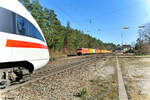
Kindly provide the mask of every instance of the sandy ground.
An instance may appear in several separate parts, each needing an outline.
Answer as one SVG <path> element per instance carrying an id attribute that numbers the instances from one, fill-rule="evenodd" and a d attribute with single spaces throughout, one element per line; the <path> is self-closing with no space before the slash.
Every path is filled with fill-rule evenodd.
<path id="1" fill-rule="evenodd" d="M 123 76 L 125 83 L 128 95 L 130 100 L 150 100 L 150 58 L 127 58 L 129 59 L 125 58 L 121 58 L 120 61 L 123 73 Z"/>

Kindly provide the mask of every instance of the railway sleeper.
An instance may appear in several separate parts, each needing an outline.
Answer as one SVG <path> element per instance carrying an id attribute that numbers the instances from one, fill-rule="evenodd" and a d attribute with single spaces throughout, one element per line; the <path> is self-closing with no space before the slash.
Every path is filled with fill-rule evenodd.
<path id="1" fill-rule="evenodd" d="M 0 71 L 0 89 L 3 89 L 11 85 L 13 85 L 17 83 L 22 83 L 28 81 L 31 77 L 31 73 L 29 72 L 30 71 L 22 67 L 13 67 L 15 68 L 3 69 Z"/>

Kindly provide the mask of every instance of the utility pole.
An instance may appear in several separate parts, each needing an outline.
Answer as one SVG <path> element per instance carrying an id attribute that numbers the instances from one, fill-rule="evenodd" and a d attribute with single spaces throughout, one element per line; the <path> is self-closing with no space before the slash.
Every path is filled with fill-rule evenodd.
<path id="1" fill-rule="evenodd" d="M 123 47 L 123 33 L 121 33 L 121 43 Z"/>
<path id="2" fill-rule="evenodd" d="M 142 31 L 142 29 L 146 26 L 138 26 L 139 30 L 139 34 L 140 44 L 140 49 L 142 49 L 143 40 Z"/>
<path id="3" fill-rule="evenodd" d="M 123 47 L 123 33 L 121 33 L 122 45 Z M 124 27 L 121 29 L 127 30 L 130 28 L 128 27 Z"/>
<path id="4" fill-rule="evenodd" d="M 139 30 L 139 34 L 140 46 L 140 50 L 142 47 L 142 42 L 143 44 L 142 39 L 142 29 Z"/>
<path id="5" fill-rule="evenodd" d="M 97 30 L 100 35 L 98 36 L 101 36 L 101 31 L 103 30 L 99 29 Z M 100 40 L 100 37 L 99 38 Z"/>

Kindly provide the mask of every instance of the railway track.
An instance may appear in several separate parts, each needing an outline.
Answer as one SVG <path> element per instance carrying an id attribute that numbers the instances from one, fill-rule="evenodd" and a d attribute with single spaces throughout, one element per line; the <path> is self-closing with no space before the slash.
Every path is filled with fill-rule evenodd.
<path id="1" fill-rule="evenodd" d="M 64 65 L 49 67 L 51 65 L 47 65 L 49 66 L 43 68 L 43 69 L 36 71 L 32 76 L 30 80 L 24 83 L 18 84 L 20 83 L 17 83 L 4 89 L 0 91 L 1 96 L 2 94 L 15 89 L 21 87 L 22 87 L 27 84 L 32 83 L 36 81 L 38 81 L 45 78 L 61 73 L 62 73 L 68 70 L 77 69 L 81 67 L 89 65 L 95 62 L 96 60 L 101 58 L 101 56 L 99 55 L 95 55 L 93 56 L 88 56 L 83 59 L 80 60 L 80 61 L 72 63 L 67 63 L 69 64 Z"/>
<path id="2" fill-rule="evenodd" d="M 87 69 L 89 71 L 88 73 L 93 69 L 94 71 L 94 73 L 96 76 L 95 72 L 99 72 L 98 70 L 102 71 L 102 73 L 100 72 L 99 74 L 103 76 L 104 74 L 106 78 L 103 81 L 103 77 L 99 84 L 103 84 L 104 85 L 100 87 L 98 95 L 96 94 L 93 96 L 97 98 L 102 98 L 106 96 L 114 97 L 115 94 L 119 100 L 128 100 L 128 94 L 125 99 L 124 97 L 124 93 L 125 93 L 125 95 L 127 90 L 125 88 L 125 92 L 122 92 L 121 87 L 122 89 L 122 85 L 118 85 L 123 83 L 124 82 L 119 82 L 123 80 L 124 77 L 122 77 L 122 79 L 116 78 L 115 77 L 120 77 L 123 74 L 118 71 L 115 71 L 116 70 L 116 66 L 121 68 L 120 69 L 121 72 L 122 67 L 120 59 L 118 59 L 110 57 L 110 59 L 106 59 L 109 57 L 103 57 L 107 60 L 102 59 L 102 57 L 100 56 L 90 56 L 92 57 L 87 57 L 83 59 L 79 59 L 81 60 L 76 62 L 70 63 L 65 64 L 67 65 L 49 67 L 39 71 L 37 71 L 33 74 L 32 78 L 34 78 L 32 81 L 32 79 L 28 82 L 11 87 L 10 87 L 6 90 L 2 91 L 1 94 L 6 97 L 10 98 L 13 97 L 10 100 L 34 100 L 38 98 L 39 100 L 60 100 L 59 97 L 60 96 L 66 96 L 67 100 L 73 100 L 73 99 L 69 99 L 69 95 L 72 98 L 73 98 L 79 93 L 80 95 L 80 91 L 82 91 L 83 90 L 78 91 L 78 88 L 84 88 L 84 82 L 86 83 L 87 81 L 90 83 L 88 79 L 89 78 L 88 76 L 84 78 L 85 81 L 83 82 L 82 86 L 77 84 L 80 84 L 80 81 L 82 81 L 83 77 L 82 78 L 83 73 L 81 72 L 84 72 L 84 76 Z M 75 83 L 77 87 L 75 88 L 74 89 L 74 84 L 72 84 L 73 81 L 78 83 Z M 29 98 L 33 96 L 34 99 L 25 99 L 23 98 L 28 97 Z M 107 65 L 104 65 L 100 62 L 102 61 L 106 62 L 110 62 L 108 63 L 103 63 Z M 19 99 L 14 95 L 21 95 Z M 92 97 L 86 100 L 99 100 L 97 99 L 91 99 Z M 114 78 L 110 77 L 110 80 L 109 78 L 109 74 L 110 76 L 114 75 Z M 68 88 L 71 84 L 71 93 L 70 90 Z M 43 96 L 44 94 L 46 99 L 45 99 L 43 99 Z M 75 75 L 74 77 L 71 76 L 72 74 Z M 76 76 L 77 79 L 78 80 L 74 80 Z M 116 61 L 118 60 L 117 65 L 116 65 Z M 108 73 L 105 73 L 105 69 L 106 67 L 106 72 Z M 114 71 L 114 72 L 113 73 L 113 68 L 115 68 Z M 107 91 L 103 91 L 104 88 Z M 108 72 L 107 70 L 109 69 L 110 71 Z M 118 75 L 116 76 L 117 72 L 118 72 Z M 73 94 L 72 97 L 71 96 L 71 94 Z M 116 100 L 118 99 L 114 99 L 112 100 Z M 102 65 L 100 68 L 101 63 Z M 45 76 L 43 75 L 48 74 Z M 96 91 L 95 89 L 93 92 Z M 91 72 L 90 75 L 92 75 Z M 113 80 L 117 79 L 116 80 L 116 81 Z M 87 86 L 89 86 L 88 83 Z M 75 91 L 75 92 L 72 91 L 76 90 Z M 113 93 L 113 94 L 110 93 L 114 92 Z M 67 95 L 65 94 L 66 92 L 67 94 Z M 99 68 L 101 69 L 96 69 Z M 108 84 L 111 83 L 113 84 Z M 87 91 L 90 93 L 88 90 Z M 46 98 L 51 98 L 49 99 Z M 67 93 L 66 91 L 67 89 Z M 40 97 L 39 95 L 40 93 Z"/>

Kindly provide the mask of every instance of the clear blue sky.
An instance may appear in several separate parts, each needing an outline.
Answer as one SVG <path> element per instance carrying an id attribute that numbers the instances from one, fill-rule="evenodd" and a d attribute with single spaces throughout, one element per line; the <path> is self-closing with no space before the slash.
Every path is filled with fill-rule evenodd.
<path id="1" fill-rule="evenodd" d="M 129 43 L 135 42 L 138 36 L 137 32 L 138 30 L 137 26 L 143 25 L 149 22 L 150 22 L 150 0 L 39 0 L 41 4 L 45 7 L 55 10 L 55 14 L 56 13 L 58 18 L 64 26 L 66 26 L 66 22 L 70 20 L 71 27 L 77 29 L 83 30 L 84 32 L 89 34 L 105 42 L 112 42 L 116 44 L 120 44 L 121 42 L 121 32 L 123 35 L 124 43 Z M 121 28 L 128 26 L 130 30 L 124 30 Z"/>

